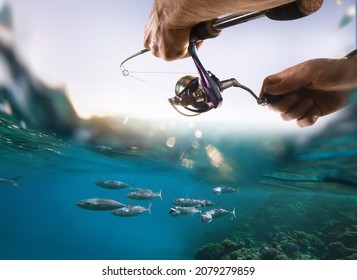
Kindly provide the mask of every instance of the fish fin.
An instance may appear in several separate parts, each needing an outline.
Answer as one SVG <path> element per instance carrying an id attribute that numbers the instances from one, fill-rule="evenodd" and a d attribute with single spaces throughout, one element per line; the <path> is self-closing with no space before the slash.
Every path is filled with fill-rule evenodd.
<path id="1" fill-rule="evenodd" d="M 17 182 L 17 180 L 22 176 L 17 176 L 8 180 L 11 184 L 14 184 L 12 185 L 18 187 L 19 186 Z"/>
<path id="2" fill-rule="evenodd" d="M 236 218 L 235 206 L 232 211 L 232 215 L 233 215 L 232 219 Z"/>
<path id="3" fill-rule="evenodd" d="M 152 213 L 151 214 L 151 209 L 152 203 L 150 203 L 148 209 L 149 214 L 151 215 Z"/>
<path id="4" fill-rule="evenodd" d="M 131 185 L 128 187 L 132 190 L 135 190 L 136 182 Z"/>

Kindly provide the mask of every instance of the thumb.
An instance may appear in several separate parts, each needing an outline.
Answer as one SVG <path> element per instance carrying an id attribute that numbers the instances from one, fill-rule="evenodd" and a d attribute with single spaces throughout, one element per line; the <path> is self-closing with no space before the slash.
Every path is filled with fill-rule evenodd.
<path id="1" fill-rule="evenodd" d="M 301 65 L 291 67 L 279 73 L 266 77 L 264 80 L 262 89 L 267 93 L 274 95 L 282 95 L 296 90 L 300 88 L 309 84 L 310 79 L 310 75 L 304 71 L 301 70 Z"/>
<path id="2" fill-rule="evenodd" d="M 263 87 L 263 91 L 270 94 L 275 95 L 281 95 L 292 91 L 298 88 L 293 85 L 291 78 L 287 77 L 281 77 L 278 75 L 271 75 L 273 76 L 269 76 L 264 80 Z"/>
<path id="3" fill-rule="evenodd" d="M 274 74 L 276 75 L 271 75 L 266 77 L 263 82 L 261 89 L 260 96 L 262 96 L 266 94 L 277 95 L 283 94 L 281 87 L 281 83 L 282 79 L 277 75 L 279 74 Z"/>

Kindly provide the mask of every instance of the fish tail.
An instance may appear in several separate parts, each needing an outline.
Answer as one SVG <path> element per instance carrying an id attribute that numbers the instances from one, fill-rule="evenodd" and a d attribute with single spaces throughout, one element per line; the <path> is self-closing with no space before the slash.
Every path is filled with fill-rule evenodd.
<path id="1" fill-rule="evenodd" d="M 150 215 L 152 214 L 151 211 L 152 202 L 151 204 L 150 202 L 148 209 L 147 209 Z"/>
<path id="2" fill-rule="evenodd" d="M 159 197 L 162 201 L 162 189 L 161 189 L 158 194 Z"/>
<path id="3" fill-rule="evenodd" d="M 18 186 L 17 180 L 22 176 L 17 176 L 15 177 L 8 180 L 8 181 L 14 185 L 14 186 Z"/>
<path id="4" fill-rule="evenodd" d="M 232 215 L 233 215 L 232 219 L 235 218 L 236 218 L 235 206 L 232 211 Z"/>

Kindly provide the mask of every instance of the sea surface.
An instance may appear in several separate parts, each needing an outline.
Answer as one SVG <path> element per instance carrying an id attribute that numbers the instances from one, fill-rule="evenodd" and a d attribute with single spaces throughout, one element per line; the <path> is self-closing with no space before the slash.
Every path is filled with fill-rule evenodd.
<path id="1" fill-rule="evenodd" d="M 160 129 L 160 138 L 155 138 L 160 149 L 132 149 L 128 152 L 114 150 L 109 146 L 89 144 L 33 129 L 2 114 L 0 120 L 0 179 L 10 179 L 19 176 L 16 183 L 0 182 L 0 259 L 51 260 L 72 259 L 141 259 L 145 260 L 194 259 L 357 259 L 357 134 L 320 137 L 303 144 L 295 144 L 292 139 L 269 135 L 263 136 L 252 135 L 243 137 L 227 130 L 210 132 L 205 127 L 189 126 L 180 130 L 166 126 L 165 137 L 162 136 L 163 124 L 150 132 L 150 136 Z M 211 200 L 218 204 L 214 207 L 236 212 L 236 217 L 230 214 L 207 223 L 202 223 L 200 213 L 190 216 L 173 217 L 169 215 L 173 199 L 181 197 Z M 113 199 L 128 205 L 141 205 L 152 210 L 135 217 L 118 217 L 107 211 L 86 210 L 77 206 L 76 202 L 89 198 L 104 198 Z M 114 190 L 99 187 L 94 183 L 101 180 L 117 180 L 138 188 L 148 188 L 156 192 L 162 191 L 162 199 L 157 197 L 149 201 L 134 201 L 125 196 L 130 188 Z M 228 186 L 238 189 L 235 193 L 214 194 L 212 188 L 217 186 Z M 201 207 L 201 212 L 213 209 Z M 160 139 L 167 139 L 162 144 Z"/>

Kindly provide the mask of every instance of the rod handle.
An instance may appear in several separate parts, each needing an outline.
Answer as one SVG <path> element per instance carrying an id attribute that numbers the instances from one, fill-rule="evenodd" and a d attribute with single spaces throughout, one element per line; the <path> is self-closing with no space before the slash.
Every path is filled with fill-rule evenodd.
<path id="1" fill-rule="evenodd" d="M 214 23 L 216 19 L 212 19 L 214 20 L 211 20 L 199 23 L 194 26 L 191 31 L 190 40 L 192 42 L 196 42 L 202 40 L 213 38 L 217 37 L 220 34 L 221 30 L 218 30 L 214 29 L 213 24 Z"/>

